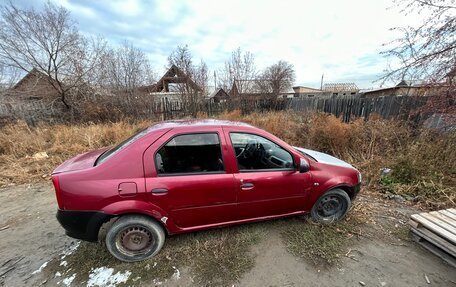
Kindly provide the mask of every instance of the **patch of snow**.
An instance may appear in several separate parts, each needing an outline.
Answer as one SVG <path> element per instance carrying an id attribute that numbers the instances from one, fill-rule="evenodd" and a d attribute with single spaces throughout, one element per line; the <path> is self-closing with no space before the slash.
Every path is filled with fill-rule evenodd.
<path id="1" fill-rule="evenodd" d="M 95 269 L 92 269 L 89 275 L 89 279 L 87 283 L 87 287 L 97 286 L 102 287 L 114 287 L 121 283 L 125 283 L 128 279 L 131 274 L 131 271 L 125 271 L 124 273 L 118 272 L 114 274 L 114 268 L 100 267 Z"/>
<path id="2" fill-rule="evenodd" d="M 81 241 L 80 242 L 79 240 L 74 243 L 76 244 L 72 244 L 67 250 L 64 250 L 60 259 L 63 260 L 65 257 L 70 255 L 78 249 L 80 245 Z"/>
<path id="3" fill-rule="evenodd" d="M 40 268 L 32 272 L 32 275 L 34 275 L 41 272 L 47 265 L 49 261 L 44 262 L 40 267 L 38 267 Z"/>
<path id="4" fill-rule="evenodd" d="M 69 277 L 66 278 L 62 280 L 62 283 L 66 285 L 66 286 L 70 286 L 71 282 L 72 283 L 76 276 L 76 273 L 75 273 Z"/>
<path id="5" fill-rule="evenodd" d="M 55 278 L 62 276 L 61 275 L 61 273 L 57 271 L 54 277 Z"/>
<path id="6" fill-rule="evenodd" d="M 60 266 L 62 266 L 66 267 L 68 263 L 66 262 L 68 261 L 63 260 L 65 261 L 61 261 Z"/>
<path id="7" fill-rule="evenodd" d="M 164 283 L 162 282 L 157 279 L 153 279 L 153 284 L 156 286 L 162 285 Z"/>
<path id="8" fill-rule="evenodd" d="M 154 262 L 153 267 L 154 269 L 156 267 L 157 263 L 158 262 Z"/>
<path id="9" fill-rule="evenodd" d="M 174 266 L 171 267 L 175 270 L 172 276 L 173 279 L 175 280 L 179 280 L 180 278 L 180 271 Z"/>

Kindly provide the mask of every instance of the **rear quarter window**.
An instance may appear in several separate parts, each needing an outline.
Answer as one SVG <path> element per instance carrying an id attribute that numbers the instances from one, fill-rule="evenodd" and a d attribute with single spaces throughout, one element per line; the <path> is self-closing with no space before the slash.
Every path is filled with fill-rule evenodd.
<path id="1" fill-rule="evenodd" d="M 140 138 L 146 134 L 147 134 L 148 129 L 147 128 L 137 133 L 123 141 L 119 144 L 105 152 L 99 156 L 95 163 L 95 167 L 96 166 L 102 163 L 112 156 L 114 155 L 126 147 Z"/>

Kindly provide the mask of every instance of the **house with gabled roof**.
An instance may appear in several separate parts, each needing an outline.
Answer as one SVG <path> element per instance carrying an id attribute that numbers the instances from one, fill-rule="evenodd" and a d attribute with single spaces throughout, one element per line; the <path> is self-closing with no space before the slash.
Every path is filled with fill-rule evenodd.
<path id="1" fill-rule="evenodd" d="M 29 72 L 10 89 L 6 93 L 8 96 L 19 97 L 22 99 L 34 100 L 49 99 L 54 98 L 60 96 L 54 85 L 52 83 L 56 81 L 50 77 L 37 69 L 34 68 Z"/>
<path id="2" fill-rule="evenodd" d="M 210 95 L 209 93 L 208 99 L 214 102 L 215 103 L 220 103 L 225 102 L 230 100 L 230 95 L 222 88 L 216 88 Z"/>
<path id="3" fill-rule="evenodd" d="M 135 92 L 135 94 L 146 96 L 153 96 L 156 100 L 160 100 L 165 99 L 171 101 L 178 102 L 182 102 L 182 96 L 186 94 L 199 94 L 203 92 L 203 88 L 202 88 L 192 80 L 190 76 L 183 72 L 180 68 L 173 64 L 158 81 L 154 84 L 146 86 L 138 87 Z"/>
<path id="4" fill-rule="evenodd" d="M 137 91 L 148 93 L 170 93 L 177 92 L 181 93 L 184 92 L 189 93 L 198 92 L 202 92 L 203 89 L 196 84 L 192 79 L 179 68 L 175 65 L 172 65 L 165 73 L 156 83 L 152 85 L 139 87 Z M 183 90 L 179 88 L 174 87 L 174 84 L 183 84 Z"/>

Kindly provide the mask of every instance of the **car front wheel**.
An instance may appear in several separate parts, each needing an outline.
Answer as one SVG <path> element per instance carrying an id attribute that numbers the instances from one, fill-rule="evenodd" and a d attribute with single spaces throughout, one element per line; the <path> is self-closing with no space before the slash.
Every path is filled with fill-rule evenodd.
<path id="1" fill-rule="evenodd" d="M 116 258 L 125 262 L 132 262 L 144 260 L 157 254 L 163 246 L 165 239 L 165 233 L 163 227 L 154 220 L 145 216 L 137 215 L 127 215 L 121 217 L 111 226 L 106 235 L 106 245 L 109 252 Z"/>
<path id="2" fill-rule="evenodd" d="M 312 208 L 311 212 L 311 216 L 314 221 L 325 224 L 328 224 L 339 221 L 345 217 L 349 210 L 351 206 L 351 200 L 347 193 L 343 189 L 336 188 L 325 193 L 317 200 Z"/>

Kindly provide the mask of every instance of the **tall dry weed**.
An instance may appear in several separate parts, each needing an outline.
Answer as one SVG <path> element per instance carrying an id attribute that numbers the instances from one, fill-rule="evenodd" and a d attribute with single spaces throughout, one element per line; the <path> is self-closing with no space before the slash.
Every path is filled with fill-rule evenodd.
<path id="1" fill-rule="evenodd" d="M 431 131 L 413 129 L 404 122 L 384 119 L 372 115 L 369 120 L 359 119 L 346 123 L 332 115 L 319 113 L 299 114 L 291 112 L 276 112 L 243 114 L 238 110 L 221 114 L 217 118 L 245 122 L 266 130 L 291 144 L 317 150 L 331 154 L 351 163 L 363 173 L 364 184 L 373 190 L 385 191 L 412 196 L 434 208 L 453 205 L 456 198 L 456 133 L 444 134 Z M 12 123 L 0 129 L 0 185 L 34 182 L 48 177 L 49 173 L 60 163 L 77 154 L 90 150 L 118 143 L 144 127 L 149 126 L 151 122 L 131 122 L 125 120 L 114 123 L 66 125 L 41 125 L 32 129 L 23 122 Z M 380 176 L 380 168 L 391 168 L 394 173 L 386 180 Z M 45 152 L 48 157 L 33 157 L 39 152 Z M 208 118 L 203 114 L 199 114 L 199 118 Z"/>

